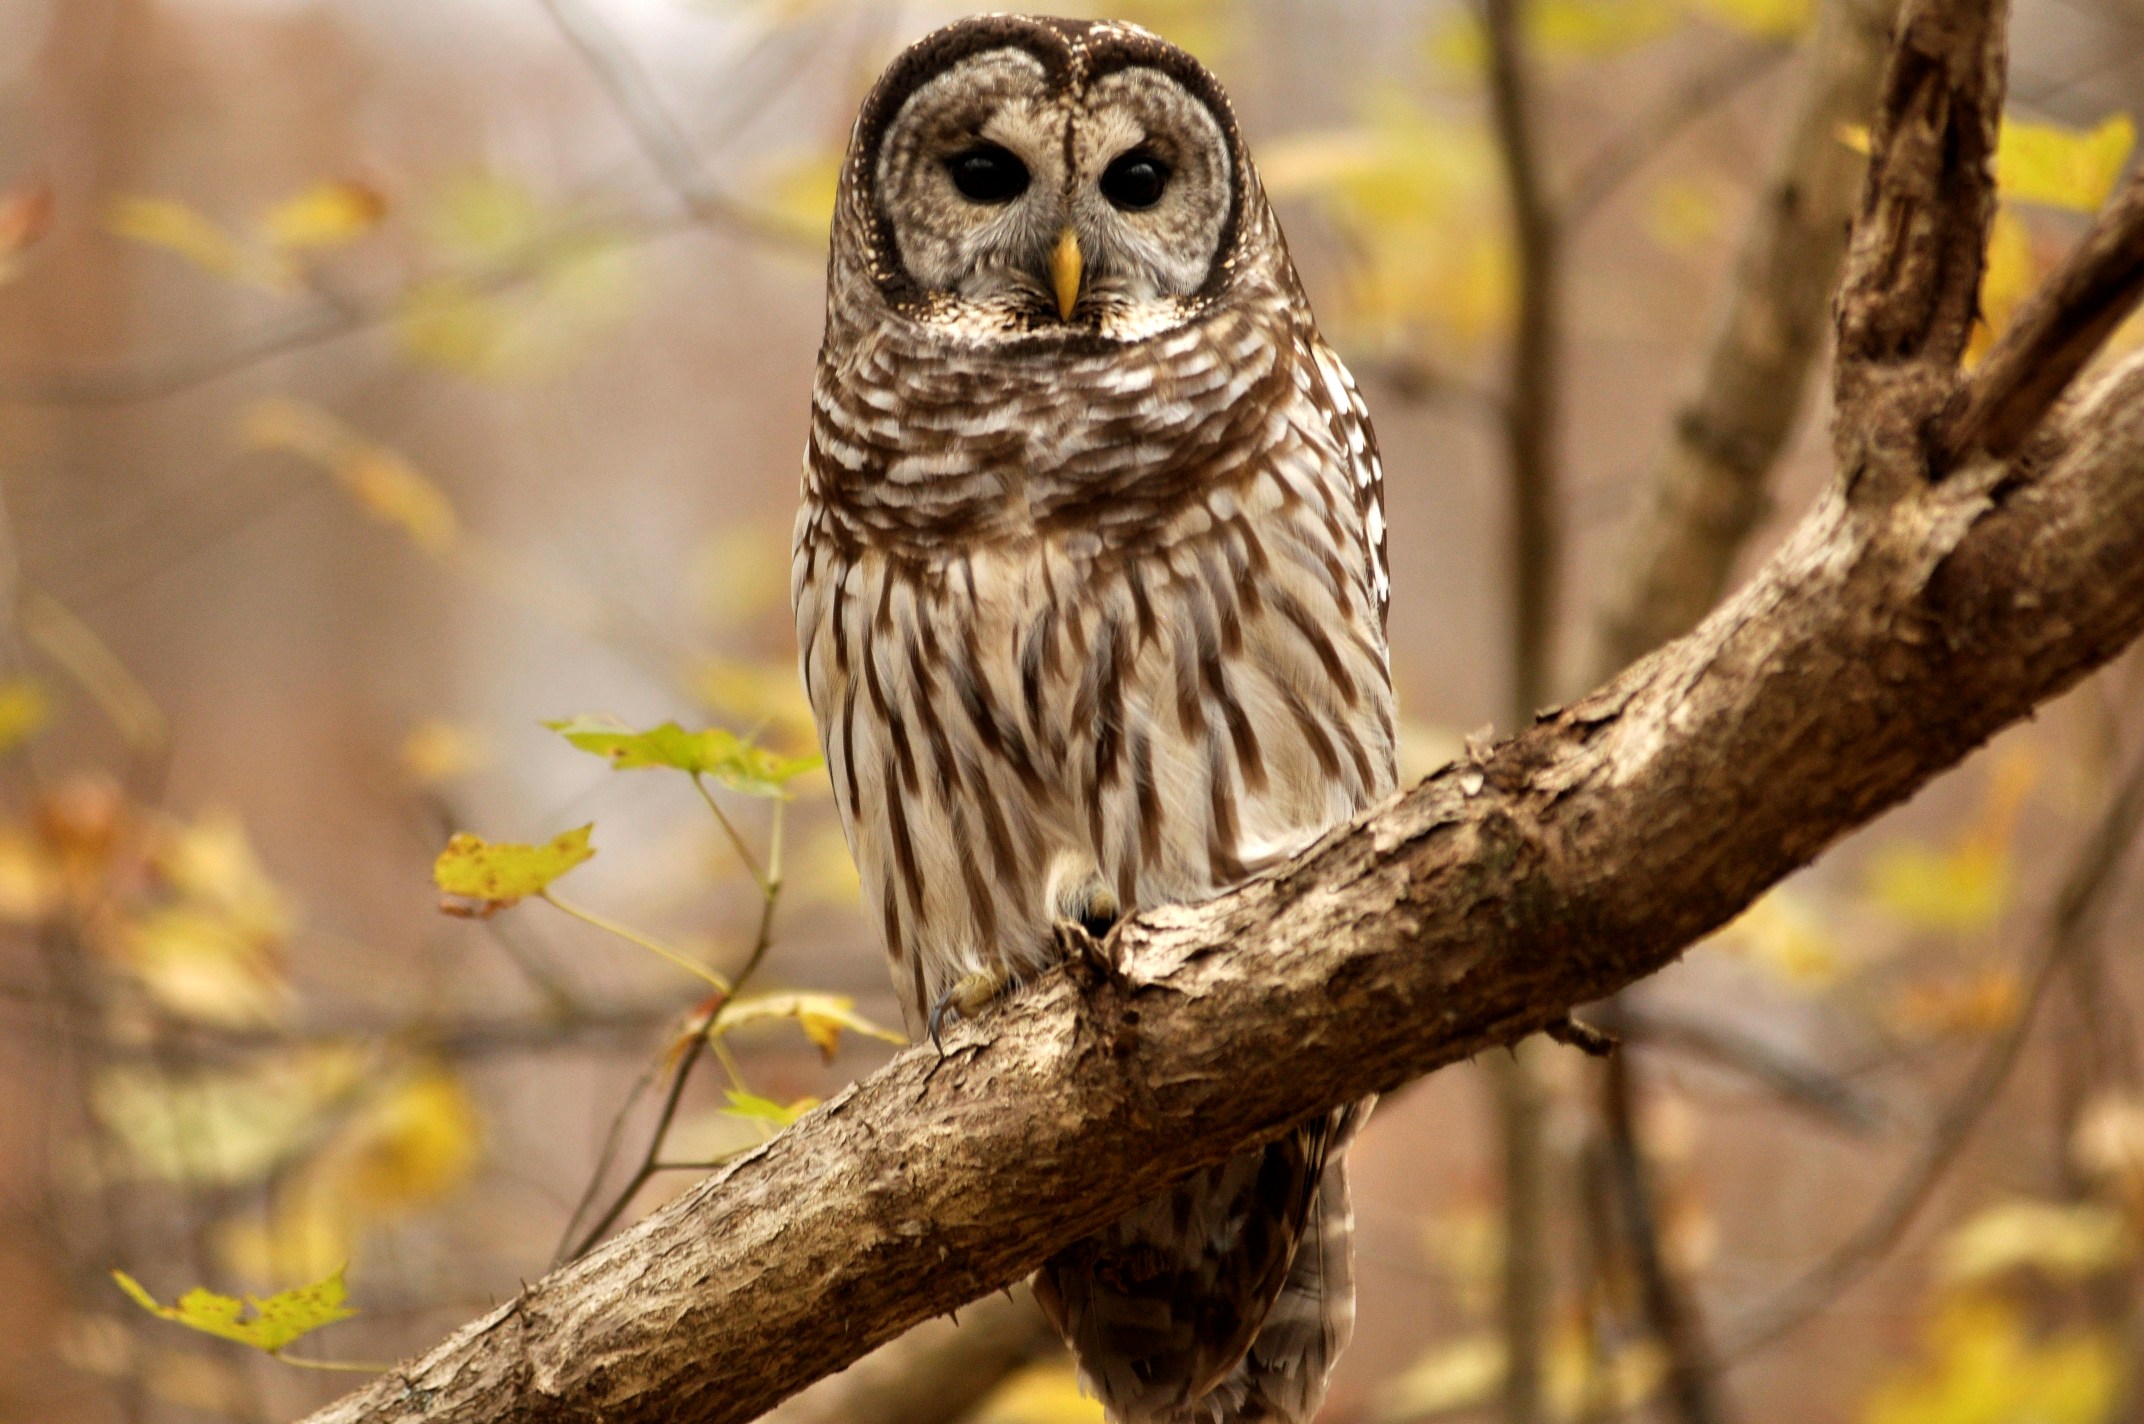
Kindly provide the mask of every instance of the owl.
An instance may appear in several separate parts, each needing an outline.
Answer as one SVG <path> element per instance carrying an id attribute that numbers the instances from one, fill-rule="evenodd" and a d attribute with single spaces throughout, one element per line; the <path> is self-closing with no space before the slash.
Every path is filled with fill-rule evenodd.
<path id="1" fill-rule="evenodd" d="M 840 177 L 792 577 L 801 667 L 845 829 L 912 1034 L 982 1012 L 998 995 L 1052 967 L 1072 925 L 1097 936 L 1137 909 L 1209 896 L 1287 858 L 1394 787 L 1395 727 L 1384 626 L 1389 594 L 1380 462 L 1362 401 L 1349 374 L 1320 336 L 1227 100 L 1213 77 L 1187 53 L 1127 24 L 990 16 L 951 24 L 901 54 L 865 99 Z M 1351 1215 L 1342 1153 L 1368 1105 L 1358 1104 L 1192 1177 L 1044 1264 L 1034 1285 L 1092 1390 L 1119 1424 L 1310 1419 L 1353 1324 Z"/>

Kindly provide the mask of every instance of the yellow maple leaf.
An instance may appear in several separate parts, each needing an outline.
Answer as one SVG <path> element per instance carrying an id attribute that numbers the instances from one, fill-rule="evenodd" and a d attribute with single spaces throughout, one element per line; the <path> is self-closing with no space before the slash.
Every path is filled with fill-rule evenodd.
<path id="1" fill-rule="evenodd" d="M 2043 205 L 2083 212 L 2095 212 L 2104 203 L 2123 172 L 2135 142 L 2135 125 L 2127 114 L 2115 114 L 2088 131 L 2007 115 L 2001 127 L 1995 163 L 1998 192 L 2005 200 Z"/>
<path id="2" fill-rule="evenodd" d="M 434 880 L 440 890 L 487 908 L 500 908 L 543 891 L 555 880 L 592 857 L 596 850 L 590 843 L 593 823 L 564 832 L 542 845 L 489 842 L 469 832 L 456 832 L 434 863 Z"/>
<path id="3" fill-rule="evenodd" d="M 348 1306 L 343 1271 L 339 1269 L 323 1279 L 262 1298 L 225 1296 L 197 1286 L 168 1307 L 159 1303 L 126 1272 L 114 1270 L 112 1274 L 124 1293 L 150 1313 L 201 1332 L 243 1344 L 274 1354 L 316 1329 L 354 1316 L 357 1312 Z"/>

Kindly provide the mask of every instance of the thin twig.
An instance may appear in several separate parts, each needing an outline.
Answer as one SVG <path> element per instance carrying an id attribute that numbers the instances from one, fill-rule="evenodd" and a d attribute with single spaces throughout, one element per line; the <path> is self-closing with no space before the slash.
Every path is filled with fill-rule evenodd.
<path id="1" fill-rule="evenodd" d="M 2144 174 L 2139 174 L 2103 209 L 2084 238 L 2070 251 L 2058 271 L 2036 292 L 1939 418 L 1933 438 L 1933 468 L 1942 473 L 1976 446 L 2001 459 L 2016 451 L 2075 377 L 2144 298 Z"/>
<path id="2" fill-rule="evenodd" d="M 699 222 L 718 222 L 754 236 L 781 242 L 793 242 L 799 237 L 796 227 L 728 198 L 713 181 L 692 146 L 655 91 L 647 75 L 621 39 L 600 17 L 576 0 L 539 0 L 563 37 L 580 56 L 666 184 L 689 214 Z"/>
<path id="3" fill-rule="evenodd" d="M 1763 78 L 1794 52 L 1792 46 L 1776 43 L 1744 43 L 1713 69 L 1702 72 L 1648 113 L 1631 122 L 1601 143 L 1571 177 L 1556 208 L 1566 227 L 1578 227 L 1606 200 L 1693 124 L 1711 115 L 1758 79 Z"/>
<path id="4" fill-rule="evenodd" d="M 1503 408 L 1503 439 L 1511 501 L 1507 573 L 1513 619 L 1511 720 L 1514 730 L 1523 729 L 1547 698 L 1552 619 L 1560 577 L 1558 518 L 1557 422 L 1561 383 L 1559 238 L 1542 175 L 1525 32 L 1524 0 L 1484 0 L 1484 20 L 1489 39 L 1492 124 L 1504 181 L 1517 260 L 1517 307 Z M 1536 1424 L 1545 1410 L 1545 1332 L 1553 1285 L 1546 1238 L 1548 1167 L 1545 1139 L 1546 1090 L 1535 1059 L 1540 1046 L 1521 1044 L 1491 1062 L 1502 1142 L 1505 1198 L 1502 1319 L 1506 1364 L 1504 1399 L 1506 1424 Z"/>
<path id="5" fill-rule="evenodd" d="M 1836 1073 L 1755 1036 L 1738 1031 L 1710 1017 L 1632 1002 L 1625 996 L 1616 1000 L 1615 1024 L 1629 1043 L 1666 1049 L 1680 1049 L 1759 1083 L 1785 1102 L 1812 1112 L 1828 1123 L 1857 1132 L 1870 1132 L 1886 1120 L 1882 1106 Z"/>
<path id="6" fill-rule="evenodd" d="M 2095 825 L 2080 848 L 2053 907 L 2025 1000 L 2014 1019 L 1992 1040 L 1918 1152 L 1864 1222 L 1832 1252 L 1741 1323 L 1726 1356 L 1737 1359 L 1777 1341 L 1824 1310 L 1898 1244 L 2007 1081 L 2051 987 L 2069 960 L 2099 931 L 2101 915 L 2144 818 L 2144 755 L 2140 755 L 2122 783 L 2110 794 Z"/>
<path id="7" fill-rule="evenodd" d="M 707 1049 L 711 1039 L 703 1033 L 691 1037 L 679 1060 L 644 1156 L 625 1186 L 600 1218 L 565 1256 L 566 1260 L 578 1259 L 603 1238 L 627 1208 L 639 1191 L 656 1172 L 660 1149 L 666 1138 L 693 1070 Z"/>
<path id="8" fill-rule="evenodd" d="M 1603 1119 L 1606 1130 L 1608 1176 L 1621 1211 L 1617 1213 L 1638 1279 L 1640 1299 L 1652 1334 L 1666 1358 L 1665 1391 L 1681 1424 L 1722 1424 L 1730 1415 L 1694 1297 L 1667 1260 L 1660 1233 L 1655 1184 L 1636 1129 L 1638 1088 L 1635 1055 L 1626 1051 L 1611 1056 L 1604 1065 L 1602 1085 Z"/>

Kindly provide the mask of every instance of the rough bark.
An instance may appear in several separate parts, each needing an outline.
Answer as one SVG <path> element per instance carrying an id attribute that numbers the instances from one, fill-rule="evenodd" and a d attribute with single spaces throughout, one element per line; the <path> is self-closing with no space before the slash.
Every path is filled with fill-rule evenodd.
<path id="1" fill-rule="evenodd" d="M 1688 635 L 1502 744 L 1453 764 L 1277 870 L 1208 903 L 1148 912 L 993 1014 L 894 1061 L 588 1256 L 542 1279 L 425 1355 L 314 1416 L 316 1421 L 744 1421 L 902 1330 L 1006 1284 L 1180 1176 L 1334 1107 L 1563 1021 L 1568 1011 L 1660 968 L 1783 876 L 2117 653 L 2144 628 L 2144 360 L 2132 361 L 2056 408 L 2009 463 L 1975 452 L 1953 468 L 1932 463 L 1926 432 L 1953 392 L 1988 209 L 1987 155 L 1999 98 L 1999 4 L 1930 1 L 1910 15 L 1874 132 L 1876 181 L 1841 299 L 1839 481 L 1748 586 Z"/>

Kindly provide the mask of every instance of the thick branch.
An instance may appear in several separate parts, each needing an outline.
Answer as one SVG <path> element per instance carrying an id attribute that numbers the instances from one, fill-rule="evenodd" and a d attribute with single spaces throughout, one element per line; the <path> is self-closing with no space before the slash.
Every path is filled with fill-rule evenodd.
<path id="1" fill-rule="evenodd" d="M 2063 448 L 2029 481 L 1984 460 L 1905 501 L 1876 508 L 1834 492 L 1745 590 L 1695 632 L 1477 761 L 1455 764 L 1286 867 L 1208 904 L 1152 911 L 1114 936 L 1115 971 L 1080 963 L 948 1040 L 947 1056 L 916 1048 L 660 1212 L 316 1419 L 741 1421 L 913 1324 L 1011 1281 L 1180 1175 L 1314 1114 L 1527 1034 L 1665 964 L 1771 884 L 2117 652 L 2144 626 L 2144 364 L 2133 363 L 2064 413 Z"/>

